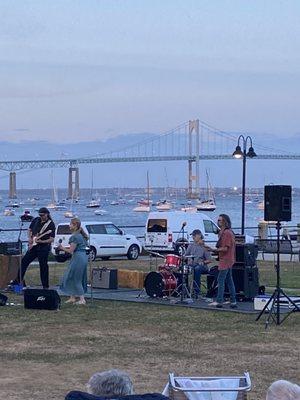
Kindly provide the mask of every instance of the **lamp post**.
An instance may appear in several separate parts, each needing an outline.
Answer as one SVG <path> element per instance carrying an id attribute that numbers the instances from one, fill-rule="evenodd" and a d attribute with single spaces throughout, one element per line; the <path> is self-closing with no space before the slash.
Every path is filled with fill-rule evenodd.
<path id="1" fill-rule="evenodd" d="M 252 138 L 249 136 L 240 135 L 238 138 L 238 143 L 235 150 L 233 154 L 233 157 L 237 159 L 243 159 L 242 185 L 242 213 L 241 230 L 241 234 L 244 235 L 245 221 L 245 198 L 246 176 L 246 161 L 247 157 L 252 158 L 256 157 L 256 154 L 253 148 L 252 142 Z M 248 152 L 247 151 L 247 145 L 248 141 L 250 142 L 250 146 Z M 240 140 L 242 143 L 242 149 L 240 145 L 240 144 Z"/>

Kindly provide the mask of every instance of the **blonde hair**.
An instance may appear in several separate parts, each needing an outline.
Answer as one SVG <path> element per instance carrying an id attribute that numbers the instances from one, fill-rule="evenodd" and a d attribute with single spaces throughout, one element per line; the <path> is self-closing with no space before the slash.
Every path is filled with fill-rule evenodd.
<path id="1" fill-rule="evenodd" d="M 85 240 L 88 240 L 89 238 L 88 234 L 87 234 L 81 226 L 81 222 L 79 218 L 75 217 L 76 218 L 72 218 L 71 221 L 72 224 L 76 225 L 77 229 L 78 232 L 83 236 Z"/>
<path id="2" fill-rule="evenodd" d="M 285 380 L 279 380 L 272 383 L 267 392 L 266 400 L 300 400 L 300 386 L 297 385 Z"/>

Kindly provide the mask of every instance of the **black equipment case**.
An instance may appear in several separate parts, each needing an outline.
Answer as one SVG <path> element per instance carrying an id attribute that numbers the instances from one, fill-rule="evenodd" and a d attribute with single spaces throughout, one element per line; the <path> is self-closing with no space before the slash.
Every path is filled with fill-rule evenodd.
<path id="1" fill-rule="evenodd" d="M 57 310 L 60 308 L 61 300 L 56 290 L 46 289 L 24 289 L 24 307 L 27 309 L 36 309 L 53 310 Z"/>

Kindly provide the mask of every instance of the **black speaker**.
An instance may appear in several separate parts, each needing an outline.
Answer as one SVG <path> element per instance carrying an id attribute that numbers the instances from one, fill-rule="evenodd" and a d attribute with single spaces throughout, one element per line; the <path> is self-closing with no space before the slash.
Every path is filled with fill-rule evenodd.
<path id="1" fill-rule="evenodd" d="M 264 200 L 265 204 L 264 211 L 264 221 L 291 221 L 292 207 L 292 189 L 290 185 L 270 185 L 264 187 Z"/>
<path id="2" fill-rule="evenodd" d="M 253 244 L 236 244 L 236 263 L 238 264 L 242 264 L 245 266 L 254 266 L 256 265 L 256 261 L 258 254 L 258 249 L 257 245 Z"/>
<path id="3" fill-rule="evenodd" d="M 232 271 L 233 279 L 235 286 L 236 292 L 238 296 L 241 295 L 245 299 L 251 299 L 258 295 L 259 289 L 259 276 L 257 267 L 246 266 L 241 268 L 238 264 L 234 264 Z M 228 288 L 225 288 L 225 294 L 229 294 Z"/>
<path id="4" fill-rule="evenodd" d="M 53 310 L 57 310 L 60 308 L 61 300 L 56 290 L 44 289 L 24 289 L 24 307 L 27 309 L 36 309 Z"/>
<path id="5" fill-rule="evenodd" d="M 8 299 L 8 297 L 0 293 L 0 306 L 5 306 Z"/>

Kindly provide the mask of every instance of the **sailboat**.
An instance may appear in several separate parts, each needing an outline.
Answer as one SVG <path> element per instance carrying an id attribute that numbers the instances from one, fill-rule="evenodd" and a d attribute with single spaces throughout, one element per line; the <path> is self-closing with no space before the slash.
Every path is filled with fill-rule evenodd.
<path id="1" fill-rule="evenodd" d="M 216 208 L 215 200 L 213 191 L 209 178 L 208 172 L 206 169 L 207 188 L 207 199 L 200 202 L 196 204 L 197 211 L 214 211 Z"/>
<path id="2" fill-rule="evenodd" d="M 151 205 L 152 201 L 150 199 L 150 192 L 149 177 L 149 173 L 147 170 L 147 200 L 143 200 L 137 203 L 140 204 L 132 210 L 135 212 L 150 212 Z"/>
<path id="3" fill-rule="evenodd" d="M 167 211 L 172 209 L 173 208 L 173 204 L 169 201 L 167 200 L 168 196 L 168 190 L 169 186 L 167 172 L 166 167 L 165 169 L 166 181 L 167 185 L 165 188 L 165 197 L 164 199 L 159 201 L 156 205 L 156 209 L 159 211 Z"/>
<path id="4" fill-rule="evenodd" d="M 98 208 L 100 207 L 100 203 L 99 201 L 94 199 L 93 196 L 93 169 L 92 171 L 92 177 L 91 194 L 91 198 L 90 202 L 85 206 L 88 208 Z"/>
<path id="5" fill-rule="evenodd" d="M 167 211 L 172 209 L 173 208 L 173 204 L 170 202 L 166 200 L 162 200 L 157 203 L 156 208 L 159 211 Z"/>
<path id="6" fill-rule="evenodd" d="M 46 208 L 51 209 L 57 211 L 67 210 L 66 209 L 66 207 L 62 205 L 59 205 L 58 198 L 57 189 L 55 185 L 54 176 L 53 171 L 51 172 L 52 178 L 52 188 L 53 186 L 52 202 L 46 206 L 48 207 Z"/>
<path id="7" fill-rule="evenodd" d="M 74 197 L 72 196 L 70 208 L 70 210 L 66 211 L 64 214 L 65 217 L 68 218 L 74 218 L 76 216 L 74 212 L 73 211 L 73 205 Z"/>

